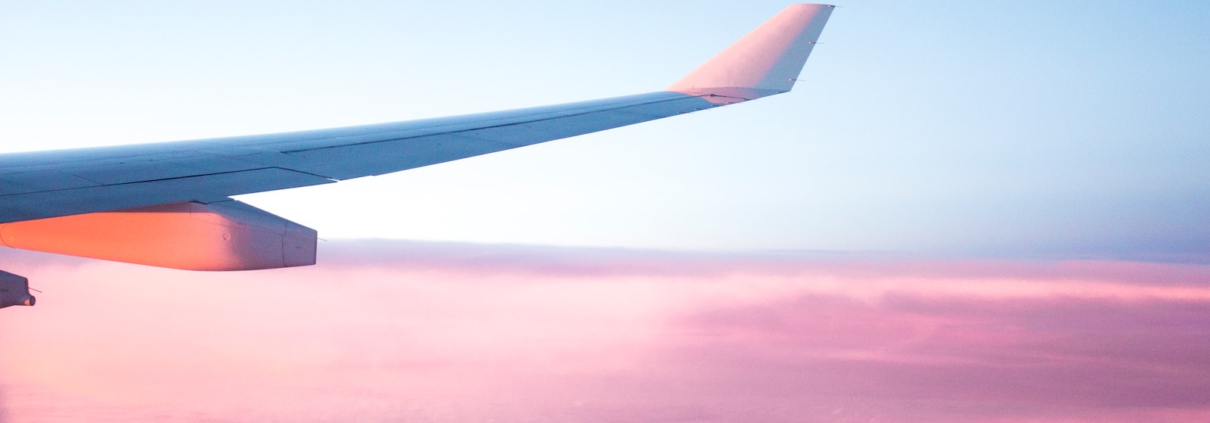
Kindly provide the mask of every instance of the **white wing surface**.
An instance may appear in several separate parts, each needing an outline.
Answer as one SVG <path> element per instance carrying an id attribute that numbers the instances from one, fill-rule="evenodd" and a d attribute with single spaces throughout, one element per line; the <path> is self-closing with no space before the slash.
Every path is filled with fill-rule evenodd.
<path id="1" fill-rule="evenodd" d="M 323 130 L 207 140 L 0 155 L 0 223 L 191 201 L 211 202 L 235 195 L 329 183 L 341 180 L 400 171 L 633 124 L 731 104 L 789 91 L 832 10 L 832 6 L 795 4 L 665 92 L 504 112 Z"/>
<path id="2" fill-rule="evenodd" d="M 337 182 L 341 180 L 395 172 L 747 101 L 790 91 L 833 9 L 830 5 L 796 5 L 791 6 L 665 91 L 570 104 L 455 117 L 299 132 L 190 141 L 0 155 L 0 245 L 66 254 L 170 267 L 206 270 L 232 270 L 312 264 L 314 232 L 250 207 L 230 204 L 229 196 Z M 146 228 L 153 220 L 160 229 L 195 223 L 201 219 L 243 232 L 210 231 L 206 225 L 171 231 L 177 239 L 166 239 L 165 230 L 148 233 L 123 228 Z M 191 238 L 214 235 L 220 239 L 203 252 Z M 218 252 L 225 244 L 248 238 L 243 247 Z M 243 259 L 253 250 L 259 251 L 257 260 Z M 256 247 L 275 243 L 281 251 Z M 293 239 L 264 238 L 265 233 Z"/>

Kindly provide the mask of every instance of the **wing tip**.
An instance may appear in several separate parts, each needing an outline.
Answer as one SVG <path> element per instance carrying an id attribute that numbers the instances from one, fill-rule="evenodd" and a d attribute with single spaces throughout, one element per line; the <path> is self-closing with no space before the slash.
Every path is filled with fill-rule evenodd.
<path id="1" fill-rule="evenodd" d="M 706 92 L 718 89 L 751 90 L 775 94 L 790 91 L 797 79 L 835 6 L 828 4 L 795 4 L 788 7 L 667 89 L 681 93 Z"/>

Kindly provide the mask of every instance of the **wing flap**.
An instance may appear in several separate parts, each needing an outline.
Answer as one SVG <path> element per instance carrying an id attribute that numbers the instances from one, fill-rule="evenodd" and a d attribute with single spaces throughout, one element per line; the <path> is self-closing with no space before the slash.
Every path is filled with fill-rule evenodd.
<path id="1" fill-rule="evenodd" d="M 0 198 L 7 195 L 28 193 L 98 186 L 99 184 L 70 174 L 55 170 L 43 170 L 39 171 L 30 171 L 0 174 Z"/>
<path id="2" fill-rule="evenodd" d="M 67 171 L 72 175 L 103 185 L 115 185 L 178 178 L 252 170 L 265 167 L 257 164 L 208 155 L 199 155 L 195 157 L 125 163 L 109 163 L 80 167 Z"/>
<path id="3" fill-rule="evenodd" d="M 98 186 L 2 196 L 0 200 L 0 223 L 29 220 L 191 201 L 213 201 L 223 199 L 228 196 L 331 183 L 335 181 L 314 175 L 276 168 L 264 168 L 255 170 L 123 184 Z"/>
<path id="4" fill-rule="evenodd" d="M 475 156 L 515 147 L 499 142 L 471 142 L 465 138 L 454 135 L 444 134 L 405 139 L 310 150 L 287 154 L 305 164 L 296 169 L 340 180 L 377 175 Z"/>

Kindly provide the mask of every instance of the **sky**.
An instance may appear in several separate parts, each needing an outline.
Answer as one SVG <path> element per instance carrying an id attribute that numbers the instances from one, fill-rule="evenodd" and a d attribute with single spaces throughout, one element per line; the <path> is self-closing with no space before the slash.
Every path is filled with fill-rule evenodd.
<path id="1" fill-rule="evenodd" d="M 239 198 L 320 231 L 319 266 L 262 272 L 194 273 L 3 250 L 2 269 L 26 276 L 42 291 L 37 308 L 0 310 L 0 423 L 55 421 L 611 421 L 979 421 L 1203 421 L 1210 417 L 1210 343 L 1210 184 L 1210 4 L 1193 1 L 1073 1 L 1058 2 L 852 1 L 836 9 L 792 94 L 395 174 Z M 463 1 L 436 2 L 9 2 L 0 23 L 0 153 L 256 134 L 457 115 L 662 90 L 787 5 L 772 1 Z"/>
<path id="2" fill-rule="evenodd" d="M 715 250 L 910 251 L 951 255 L 1188 260 L 1210 250 L 1208 166 L 1210 71 L 1210 7 L 1201 2 L 852 2 L 836 10 L 794 93 L 755 102 L 421 169 L 334 185 L 247 196 L 246 201 L 319 230 L 326 238 L 383 238 L 552 245 Z M 0 23 L 5 71 L 0 78 L 0 151 L 19 151 L 231 136 L 445 116 L 625 95 L 663 89 L 784 7 L 786 2 L 763 1 L 559 2 L 212 2 L 184 5 L 155 2 L 22 2 L 8 5 Z"/>

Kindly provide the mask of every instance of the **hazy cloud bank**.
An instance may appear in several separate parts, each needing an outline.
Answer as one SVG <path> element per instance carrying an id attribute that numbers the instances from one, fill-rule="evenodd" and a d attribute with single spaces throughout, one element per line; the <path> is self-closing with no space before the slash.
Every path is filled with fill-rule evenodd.
<path id="1" fill-rule="evenodd" d="M 881 255 L 687 253 L 378 241 L 340 241 L 322 244 L 322 265 L 309 268 L 240 273 L 193 273 L 12 252 L 0 253 L 7 269 L 28 276 L 44 291 L 38 308 L 0 311 L 0 386 L 6 386 L 7 423 L 75 420 L 106 421 L 754 421 L 1202 421 L 1210 413 L 1210 266 L 1146 263 L 940 260 Z"/>

